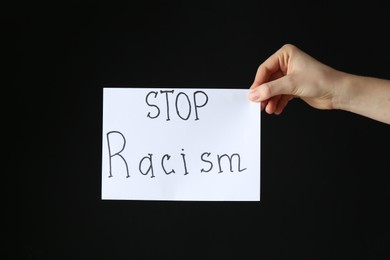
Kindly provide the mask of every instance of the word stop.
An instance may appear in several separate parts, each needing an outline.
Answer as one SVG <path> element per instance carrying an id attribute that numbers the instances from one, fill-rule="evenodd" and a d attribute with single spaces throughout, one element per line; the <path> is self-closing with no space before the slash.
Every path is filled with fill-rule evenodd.
<path id="1" fill-rule="evenodd" d="M 189 120 L 192 114 L 194 115 L 194 120 L 199 120 L 199 114 L 198 109 L 204 107 L 208 102 L 208 98 L 207 94 L 203 91 L 195 91 L 191 97 L 186 92 L 180 92 L 175 95 L 173 90 L 161 90 L 159 91 L 150 91 L 146 96 L 145 101 L 148 106 L 153 107 L 155 111 L 151 112 L 148 112 L 147 117 L 151 119 L 155 119 L 159 117 L 162 109 L 165 109 L 166 121 L 171 121 L 170 106 L 170 98 L 173 98 L 175 100 L 175 104 L 174 109 L 178 117 L 183 120 Z M 154 101 L 160 98 L 165 99 L 166 107 L 159 107 Z"/>

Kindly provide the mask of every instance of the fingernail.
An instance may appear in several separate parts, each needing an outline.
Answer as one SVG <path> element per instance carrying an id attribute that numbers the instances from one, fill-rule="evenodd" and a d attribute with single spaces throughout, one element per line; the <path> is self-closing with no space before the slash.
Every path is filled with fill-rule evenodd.
<path id="1" fill-rule="evenodd" d="M 256 101 L 259 97 L 258 91 L 254 90 L 251 90 L 249 94 L 249 99 L 253 101 Z"/>

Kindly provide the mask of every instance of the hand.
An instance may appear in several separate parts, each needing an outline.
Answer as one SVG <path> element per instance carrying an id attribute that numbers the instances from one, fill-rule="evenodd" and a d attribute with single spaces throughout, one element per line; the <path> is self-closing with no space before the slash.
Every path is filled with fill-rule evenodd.
<path id="1" fill-rule="evenodd" d="M 321 63 L 305 53 L 293 45 L 287 44 L 280 49 L 259 66 L 255 79 L 250 89 L 249 99 L 256 102 L 261 102 L 261 109 L 265 109 L 268 114 L 280 114 L 284 109 L 289 101 L 294 97 L 299 97 L 314 108 L 323 109 L 334 109 L 335 85 L 343 73 Z"/>

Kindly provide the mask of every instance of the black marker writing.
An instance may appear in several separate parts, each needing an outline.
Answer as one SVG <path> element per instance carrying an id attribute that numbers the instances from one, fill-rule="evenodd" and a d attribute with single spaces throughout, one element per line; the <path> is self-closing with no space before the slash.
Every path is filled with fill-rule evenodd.
<path id="1" fill-rule="evenodd" d="M 187 94 L 183 93 L 185 92 L 182 92 L 178 93 L 178 94 L 176 98 L 176 103 L 175 103 L 177 115 L 182 119 L 184 120 L 188 120 L 191 114 L 191 104 L 190 100 L 187 95 Z M 189 109 L 188 107 L 188 112 L 187 117 L 182 117 L 180 111 L 178 107 L 178 103 L 180 95 L 184 95 L 186 98 L 188 105 Z"/>
<path id="2" fill-rule="evenodd" d="M 156 98 L 156 97 L 158 93 L 159 92 L 154 91 L 150 91 L 152 92 L 149 92 L 146 96 L 145 100 L 148 106 L 155 107 L 157 110 L 157 114 L 154 116 L 149 115 L 152 113 L 148 112 L 147 117 L 152 118 L 150 119 L 154 119 L 157 118 L 160 114 L 160 110 L 158 106 L 153 104 L 150 104 L 148 100 L 150 94 L 154 94 L 155 98 Z"/>
<path id="3" fill-rule="evenodd" d="M 185 173 L 183 174 L 186 175 L 190 172 L 187 171 L 187 166 L 186 162 L 185 155 L 184 153 L 181 153 L 182 158 L 184 166 Z M 181 150 L 184 152 L 184 149 Z"/>
<path id="4" fill-rule="evenodd" d="M 203 152 L 196 160 L 192 155 L 188 158 L 184 149 L 182 148 L 180 153 L 174 156 L 170 154 L 165 154 L 161 156 L 160 163 L 161 168 L 159 167 L 155 169 L 153 153 L 149 153 L 141 158 L 138 164 L 138 168 L 140 173 L 145 176 L 150 175 L 150 179 L 156 177 L 155 173 L 163 173 L 167 176 L 177 172 L 178 171 L 184 170 L 182 175 L 185 176 L 191 172 L 191 168 L 187 167 L 194 164 L 193 161 L 195 159 L 195 164 L 203 163 L 204 167 L 200 169 L 200 173 L 208 173 L 215 169 L 219 174 L 224 172 L 223 167 L 229 165 L 229 172 L 242 172 L 248 169 L 246 168 L 242 168 L 241 163 L 241 157 L 239 153 L 227 154 L 217 154 L 213 157 L 211 152 Z M 108 152 L 109 162 L 109 177 L 113 177 L 112 170 L 112 166 L 113 162 L 112 158 L 117 156 L 122 159 L 126 169 L 126 178 L 130 177 L 127 161 L 121 153 L 122 153 L 126 145 L 126 140 L 123 134 L 118 131 L 112 131 L 107 133 Z M 119 136 L 123 141 L 120 148 L 116 148 L 116 152 L 112 152 L 112 141 L 113 135 Z M 213 166 L 218 163 L 218 168 Z M 176 159 L 175 160 L 171 160 L 173 156 Z M 234 169 L 233 164 L 238 168 Z"/>
<path id="5" fill-rule="evenodd" d="M 166 99 L 167 113 L 167 117 L 166 121 L 169 121 L 170 120 L 169 105 L 168 93 L 169 93 L 173 94 L 174 92 L 174 90 L 169 90 L 171 91 L 165 90 L 166 91 L 161 90 L 160 92 L 161 94 L 165 93 L 166 95 Z"/>
<path id="6" fill-rule="evenodd" d="M 109 156 L 109 177 L 113 177 L 112 172 L 112 158 L 115 156 L 119 156 L 123 161 L 125 165 L 126 169 L 126 177 L 128 178 L 130 177 L 127 163 L 124 157 L 120 154 L 124 149 L 126 145 L 126 140 L 123 134 L 118 131 L 111 131 L 107 133 L 106 138 L 107 136 L 107 141 Z M 112 153 L 110 143 L 110 135 L 112 135 L 113 134 L 117 134 L 121 136 L 123 140 L 123 145 L 121 149 L 118 152 Z"/>
<path id="7" fill-rule="evenodd" d="M 155 177 L 154 174 L 153 166 L 152 157 L 153 154 L 148 154 L 148 156 L 143 157 L 140 161 L 139 165 L 139 169 L 140 173 L 144 175 L 148 175 L 149 172 L 151 172 L 151 178 L 154 178 Z M 142 166 L 143 162 L 146 158 L 149 162 L 149 167 L 147 171 L 145 172 L 142 171 Z"/>
<path id="8" fill-rule="evenodd" d="M 191 114 L 195 115 L 194 121 L 200 120 L 198 109 L 205 107 L 208 103 L 209 99 L 207 95 L 204 91 L 195 91 L 192 97 L 193 101 L 188 94 L 184 92 L 180 92 L 176 95 L 175 100 L 175 109 L 177 117 L 185 121 L 189 120 L 191 118 Z M 152 116 L 151 112 L 148 112 L 147 117 L 151 119 L 155 119 L 159 117 L 162 108 L 156 104 L 151 102 L 151 98 L 157 99 L 159 95 L 157 94 L 165 94 L 166 112 L 166 121 L 171 121 L 170 106 L 170 101 L 169 97 L 170 95 L 174 96 L 174 90 L 160 90 L 160 92 L 154 91 L 149 91 L 145 98 L 145 101 L 148 106 L 157 109 L 156 113 Z M 191 112 L 194 111 L 194 113 Z"/>
<path id="9" fill-rule="evenodd" d="M 208 97 L 206 93 L 202 91 L 195 91 L 193 97 L 194 101 L 195 113 L 196 117 L 195 120 L 199 120 L 198 113 L 198 108 L 204 107 L 208 102 Z M 197 102 L 197 97 L 196 99 L 197 94 L 200 95 L 198 94 L 203 94 L 205 98 L 205 101 L 202 105 L 198 105 Z"/>
<path id="10" fill-rule="evenodd" d="M 242 172 L 242 171 L 246 170 L 246 168 L 242 169 L 240 169 L 241 159 L 239 154 L 237 153 L 235 153 L 230 156 L 226 154 L 220 155 L 217 156 L 218 160 L 219 169 L 219 173 L 222 173 L 221 160 L 223 157 L 227 157 L 229 159 L 230 167 L 230 172 L 233 172 L 232 160 L 234 156 L 238 157 L 238 172 Z"/>
<path id="11" fill-rule="evenodd" d="M 175 172 L 173 169 L 169 172 L 167 172 L 165 167 L 164 164 L 164 160 L 166 157 L 166 160 L 170 160 L 171 156 L 169 154 L 165 154 L 162 158 L 161 160 L 161 164 L 162 168 L 165 173 L 166 174 L 168 175 L 172 173 L 176 173 Z"/>
<path id="12" fill-rule="evenodd" d="M 201 171 L 202 172 L 209 172 L 211 171 L 213 167 L 213 163 L 211 161 L 204 159 L 204 157 L 206 154 L 208 158 L 209 157 L 211 153 L 207 152 L 204 152 L 201 156 L 201 160 L 204 162 L 206 162 L 210 164 L 210 168 L 207 170 L 206 170 L 202 168 Z"/>

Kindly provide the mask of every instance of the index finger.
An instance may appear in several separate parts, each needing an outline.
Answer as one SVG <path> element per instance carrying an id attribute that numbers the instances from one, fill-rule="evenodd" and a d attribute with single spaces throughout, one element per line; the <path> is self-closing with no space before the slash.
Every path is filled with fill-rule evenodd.
<path id="1" fill-rule="evenodd" d="M 269 81 L 272 75 L 279 71 L 285 75 L 287 73 L 287 69 L 288 61 L 289 56 L 286 51 L 286 46 L 284 46 L 272 55 L 265 61 L 259 66 L 256 74 L 255 79 L 250 89 L 256 88 L 258 86 Z"/>

